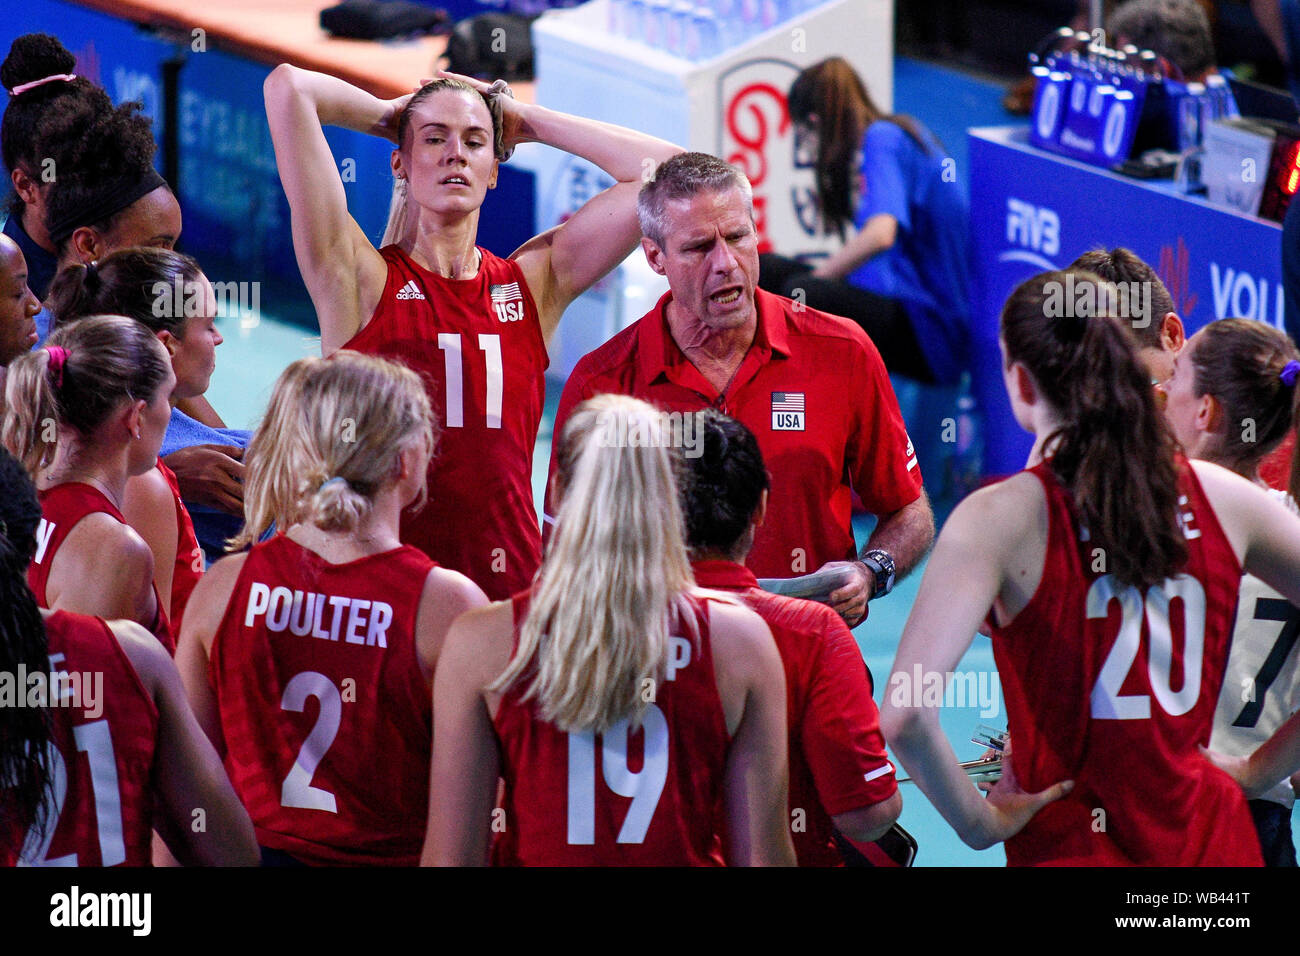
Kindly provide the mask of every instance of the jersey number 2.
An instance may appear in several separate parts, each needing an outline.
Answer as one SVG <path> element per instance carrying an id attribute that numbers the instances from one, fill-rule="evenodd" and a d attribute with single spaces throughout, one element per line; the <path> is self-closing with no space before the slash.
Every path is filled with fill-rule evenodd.
<path id="1" fill-rule="evenodd" d="M 444 352 L 445 374 L 447 389 L 447 403 L 445 411 L 445 427 L 464 427 L 464 391 L 461 335 L 457 333 L 438 333 L 438 348 Z M 485 355 L 486 371 L 486 428 L 497 429 L 502 428 L 503 370 L 500 335 L 494 334 L 478 334 L 478 345 Z"/>
<path id="2" fill-rule="evenodd" d="M 1206 604 L 1205 593 L 1199 581 L 1187 575 L 1178 575 L 1148 589 L 1145 599 L 1135 586 L 1122 585 L 1109 573 L 1093 582 L 1086 597 L 1086 612 L 1089 619 L 1106 619 L 1111 601 L 1120 601 L 1121 619 L 1118 635 L 1101 669 L 1091 694 L 1091 716 L 1095 719 L 1148 719 L 1151 715 L 1151 698 L 1144 694 L 1121 695 L 1120 690 L 1136 658 L 1141 639 L 1141 620 L 1144 612 L 1148 626 L 1148 675 L 1151 690 L 1164 711 L 1174 717 L 1191 711 L 1200 695 Z M 1183 678 L 1181 690 L 1172 690 L 1172 639 L 1169 618 L 1170 601 L 1174 598 L 1181 599 L 1184 618 Z"/>
<path id="3" fill-rule="evenodd" d="M 662 711 L 654 703 L 647 705 L 642 724 L 644 735 L 644 756 L 642 770 L 634 774 L 628 768 L 629 721 L 624 719 L 599 736 L 590 732 L 569 734 L 568 763 L 568 803 L 567 842 L 571 845 L 593 845 L 595 841 L 595 759 L 596 737 L 601 737 L 602 773 L 605 783 L 615 794 L 633 799 L 617 837 L 618 844 L 638 844 L 643 843 L 667 779 L 669 734 L 667 721 Z"/>
<path id="4" fill-rule="evenodd" d="M 318 672 L 307 671 L 295 675 L 285 687 L 281 703 L 281 709 L 297 712 L 303 712 L 308 697 L 317 697 L 320 707 L 316 722 L 301 746 L 293 766 L 282 783 L 282 806 L 289 808 L 311 809 L 337 813 L 336 800 L 333 793 L 310 785 L 313 775 L 336 736 L 341 722 L 342 700 L 339 690 L 329 678 Z"/>

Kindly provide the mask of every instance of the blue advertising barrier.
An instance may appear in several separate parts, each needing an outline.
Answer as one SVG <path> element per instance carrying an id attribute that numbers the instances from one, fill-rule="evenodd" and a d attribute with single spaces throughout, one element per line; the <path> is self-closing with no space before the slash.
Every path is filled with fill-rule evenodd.
<path id="1" fill-rule="evenodd" d="M 1029 145 L 1025 127 L 971 129 L 969 133 L 971 222 L 976 287 L 974 291 L 972 387 L 984 419 L 984 475 L 999 477 L 1022 469 L 1033 442 L 1014 420 L 1003 385 L 997 326 L 1002 305 L 1015 286 L 1036 273 L 1064 267 L 1089 248 L 1126 246 L 1155 268 L 1168 288 L 1189 335 L 1217 318 L 1242 317 L 1266 322 L 1297 336 L 1300 316 L 1286 316 L 1281 275 L 1281 227 L 1276 223 L 1248 216 L 1175 192 L 1170 183 L 1136 180 L 1045 152 Z"/>

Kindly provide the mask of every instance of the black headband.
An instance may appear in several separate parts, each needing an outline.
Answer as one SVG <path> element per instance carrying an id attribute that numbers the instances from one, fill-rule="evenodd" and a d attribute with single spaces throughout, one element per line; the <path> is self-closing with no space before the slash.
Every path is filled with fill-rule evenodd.
<path id="1" fill-rule="evenodd" d="M 90 200 L 57 220 L 47 220 L 47 228 L 51 241 L 59 245 L 78 228 L 103 221 L 159 187 L 168 185 L 165 179 L 151 166 L 139 176 L 127 176 L 104 182 Z"/>

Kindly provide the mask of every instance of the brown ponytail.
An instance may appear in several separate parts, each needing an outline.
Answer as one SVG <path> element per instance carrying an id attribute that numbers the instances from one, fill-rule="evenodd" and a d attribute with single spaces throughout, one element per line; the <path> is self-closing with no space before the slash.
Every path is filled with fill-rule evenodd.
<path id="1" fill-rule="evenodd" d="M 1105 301 L 1109 288 L 1095 273 L 1077 271 L 1044 273 L 1027 280 L 1014 290 L 1001 313 L 1001 334 L 1009 362 L 1019 362 L 1029 371 L 1040 393 L 1059 414 L 1062 424 L 1043 443 L 1054 473 L 1071 494 L 1082 526 L 1088 530 L 1093 546 L 1104 549 L 1112 573 L 1123 583 L 1145 588 L 1174 574 L 1187 560 L 1186 544 L 1177 517 L 1178 482 L 1174 459 L 1174 443 L 1157 408 L 1149 378 L 1135 355 L 1136 341 L 1113 316 L 1058 316 L 1061 291 L 1095 283 L 1095 301 Z"/>
<path id="2" fill-rule="evenodd" d="M 54 458 L 59 426 L 66 426 L 89 440 L 119 404 L 139 400 L 152 401 L 171 368 L 167 351 L 150 330 L 138 322 L 122 316 L 92 316 L 56 329 L 49 337 L 46 347 L 20 356 L 10 364 L 6 383 L 4 420 L 0 441 L 34 475 Z M 61 369 L 51 370 L 51 347 L 67 352 Z"/>

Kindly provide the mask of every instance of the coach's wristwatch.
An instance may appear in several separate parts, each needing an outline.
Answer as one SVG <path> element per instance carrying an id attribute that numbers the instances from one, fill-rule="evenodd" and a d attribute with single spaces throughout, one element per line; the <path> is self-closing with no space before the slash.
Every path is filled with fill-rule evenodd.
<path id="1" fill-rule="evenodd" d="M 862 555 L 859 561 L 874 575 L 874 588 L 869 600 L 884 596 L 892 590 L 895 582 L 895 564 L 893 558 L 888 552 L 878 549 L 873 549 Z"/>

